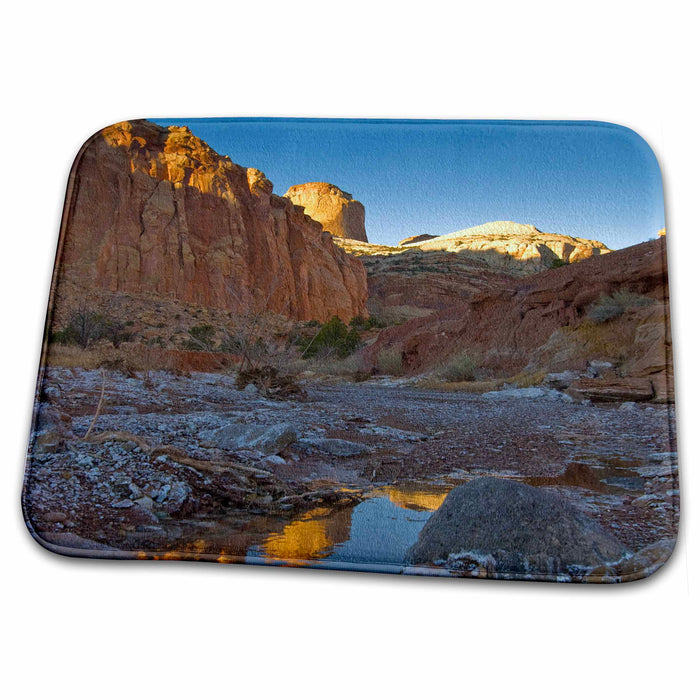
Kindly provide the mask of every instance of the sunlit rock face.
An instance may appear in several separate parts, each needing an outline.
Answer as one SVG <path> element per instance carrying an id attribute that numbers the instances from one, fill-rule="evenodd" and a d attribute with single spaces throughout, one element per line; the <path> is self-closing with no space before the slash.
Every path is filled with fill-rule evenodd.
<path id="1" fill-rule="evenodd" d="M 72 173 L 62 255 L 63 278 L 84 287 L 96 287 L 115 292 L 154 294 L 188 303 L 233 311 L 270 311 L 300 320 L 325 320 L 336 314 L 344 320 L 364 313 L 367 294 L 366 275 L 362 264 L 336 247 L 323 227 L 286 199 L 272 194 L 272 184 L 259 170 L 237 166 L 228 157 L 219 155 L 186 127 L 163 128 L 146 120 L 118 123 L 99 132 L 88 141 L 78 157 Z"/>
<path id="2" fill-rule="evenodd" d="M 321 224 L 324 230 L 337 237 L 367 242 L 367 237 L 365 229 L 365 207 L 350 194 L 331 184 L 322 182 L 312 182 L 293 186 L 288 190 L 285 196 L 296 205 L 303 207 L 306 214 Z"/>
<path id="3" fill-rule="evenodd" d="M 545 233 L 533 226 L 507 221 L 495 221 L 471 228 L 436 237 L 417 236 L 415 240 L 406 239 L 399 245 L 414 247 L 424 251 L 444 251 L 467 254 L 480 259 L 489 264 L 492 268 L 517 274 L 525 274 L 537 272 L 550 268 L 553 264 L 577 262 L 593 256 L 609 253 L 610 249 L 599 241 L 591 240 L 553 233 Z"/>

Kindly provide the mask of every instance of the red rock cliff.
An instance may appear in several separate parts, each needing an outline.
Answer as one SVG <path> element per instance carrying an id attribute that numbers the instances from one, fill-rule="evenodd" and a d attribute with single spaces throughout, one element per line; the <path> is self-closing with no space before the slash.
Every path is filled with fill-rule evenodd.
<path id="1" fill-rule="evenodd" d="M 65 216 L 61 276 L 84 287 L 95 286 L 117 292 L 158 294 L 193 304 L 237 311 L 266 309 L 298 320 L 327 319 L 336 314 L 345 320 L 364 312 L 367 295 L 366 275 L 362 264 L 334 246 L 330 235 L 289 200 L 272 194 L 272 185 L 258 169 L 241 167 L 213 150 L 186 127 L 163 128 L 146 120 L 118 123 L 99 132 L 85 146 L 74 164 L 69 187 L 70 202 Z"/>
<path id="2" fill-rule="evenodd" d="M 283 195 L 295 204 L 303 207 L 306 213 L 315 220 L 322 224 L 324 230 L 337 237 L 367 242 L 367 237 L 365 227 L 365 207 L 350 194 L 331 184 L 322 182 L 312 182 L 293 186 Z"/>
<path id="3" fill-rule="evenodd" d="M 638 375 L 672 368 L 671 361 L 665 238 L 655 240 L 587 259 L 581 262 L 503 283 L 500 288 L 487 289 L 469 301 L 396 327 L 387 328 L 365 352 L 368 361 L 374 362 L 382 350 L 391 349 L 401 353 L 404 369 L 412 373 L 422 372 L 438 366 L 456 353 L 465 351 L 480 359 L 482 366 L 497 372 L 515 374 L 534 361 L 556 371 L 576 367 L 579 360 L 585 365 L 587 351 L 593 360 L 607 354 L 599 348 L 584 348 L 584 355 L 572 357 L 565 352 L 574 342 L 573 336 L 556 337 L 555 332 L 563 328 L 575 329 L 584 321 L 588 309 L 600 296 L 622 290 L 647 296 L 657 303 L 622 316 L 613 327 L 620 333 L 620 346 L 609 351 L 624 356 L 628 373 Z M 557 351 L 561 358 L 551 357 Z"/>

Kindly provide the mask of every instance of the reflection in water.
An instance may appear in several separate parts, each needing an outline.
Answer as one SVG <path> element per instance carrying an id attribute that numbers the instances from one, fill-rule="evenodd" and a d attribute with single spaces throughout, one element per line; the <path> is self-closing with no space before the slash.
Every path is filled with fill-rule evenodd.
<path id="1" fill-rule="evenodd" d="M 594 466 L 583 462 L 573 462 L 568 465 L 563 473 L 555 476 L 547 477 L 531 477 L 522 479 L 523 482 L 534 486 L 550 486 L 582 488 L 591 491 L 603 493 L 617 493 L 621 490 L 625 490 L 643 492 L 643 486 L 644 480 L 629 467 L 640 465 L 639 460 L 623 460 L 611 458 Z"/>
<path id="2" fill-rule="evenodd" d="M 291 563 L 297 560 L 311 560 L 321 558 L 328 554 L 335 543 L 347 539 L 350 531 L 352 510 L 350 507 L 334 511 L 328 508 L 316 508 L 305 513 L 298 519 L 285 526 L 281 532 L 271 534 L 260 547 L 262 556 L 268 559 Z"/>
<path id="3" fill-rule="evenodd" d="M 430 515 L 439 508 L 452 488 L 466 480 L 460 479 L 449 484 L 403 484 L 380 487 L 366 495 L 362 502 L 353 506 L 316 507 L 288 520 L 279 516 L 264 516 L 250 520 L 243 526 L 239 520 L 218 522 L 216 530 L 207 530 L 207 542 L 221 542 L 221 561 L 228 561 L 244 555 L 248 562 L 287 565 L 313 565 L 334 568 L 349 568 L 385 570 L 401 567 L 407 550 L 417 541 L 420 532 Z M 555 476 L 521 477 L 506 476 L 538 487 L 553 488 L 571 493 L 575 499 L 594 508 L 605 507 L 611 499 L 644 492 L 644 481 L 635 470 L 643 461 L 612 456 L 579 455 L 577 461 L 569 463 L 561 473 Z M 197 552 L 199 543 L 193 538 L 192 551 Z"/>
<path id="4" fill-rule="evenodd" d="M 433 511 L 441 505 L 450 489 L 446 487 L 416 487 L 408 485 L 380 488 L 358 505 L 335 510 L 328 508 L 312 509 L 268 537 L 259 545 L 249 549 L 248 558 L 259 557 L 268 563 L 291 564 L 322 559 L 329 561 L 401 565 L 406 551 L 417 539 L 421 529 Z"/>
<path id="5" fill-rule="evenodd" d="M 441 506 L 447 495 L 448 491 L 443 488 L 433 491 L 420 490 L 413 488 L 391 486 L 383 490 L 386 494 L 392 503 L 403 508 L 420 511 L 435 511 Z"/>

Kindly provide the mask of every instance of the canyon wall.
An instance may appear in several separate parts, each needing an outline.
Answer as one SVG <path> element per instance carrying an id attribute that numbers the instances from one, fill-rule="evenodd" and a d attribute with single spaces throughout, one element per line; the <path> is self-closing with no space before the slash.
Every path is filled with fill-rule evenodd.
<path id="1" fill-rule="evenodd" d="M 269 310 L 297 320 L 326 320 L 335 314 L 346 320 L 366 312 L 367 284 L 363 265 L 333 245 L 331 235 L 289 200 L 272 194 L 272 184 L 259 170 L 237 166 L 228 157 L 219 155 L 186 127 L 161 127 L 146 120 L 117 123 L 99 132 L 87 142 L 73 167 L 64 224 L 60 282 L 64 280 L 85 288 L 99 288 L 114 292 L 156 295 L 196 305 L 239 312 Z"/>

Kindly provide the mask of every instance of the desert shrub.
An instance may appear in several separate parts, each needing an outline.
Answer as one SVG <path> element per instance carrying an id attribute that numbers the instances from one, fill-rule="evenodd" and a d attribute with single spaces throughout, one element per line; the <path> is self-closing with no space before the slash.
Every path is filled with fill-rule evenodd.
<path id="1" fill-rule="evenodd" d="M 549 268 L 550 269 L 556 269 L 560 268 L 569 264 L 567 261 L 563 260 L 560 258 L 556 258 L 550 263 Z"/>
<path id="2" fill-rule="evenodd" d="M 341 359 L 330 349 L 322 349 L 319 353 L 309 360 L 303 360 L 298 369 L 310 370 L 318 374 L 340 377 L 352 377 L 359 371 L 363 369 L 364 365 L 361 358 L 356 354 L 350 355 Z"/>
<path id="3" fill-rule="evenodd" d="M 466 352 L 461 352 L 448 360 L 439 370 L 439 376 L 446 381 L 451 382 L 459 382 L 472 381 L 475 377 L 476 366 L 474 361 Z"/>
<path id="4" fill-rule="evenodd" d="M 278 369 L 269 365 L 265 365 L 260 367 L 243 369 L 239 371 L 236 381 L 236 385 L 239 390 L 243 390 L 248 384 L 252 384 L 258 388 L 262 395 L 268 398 L 283 399 L 293 397 L 305 397 L 305 392 L 297 382 L 294 375 L 280 375 Z"/>
<path id="5" fill-rule="evenodd" d="M 367 316 L 369 317 L 356 316 L 351 319 L 349 326 L 359 331 L 367 331 L 372 329 L 385 327 L 387 324 L 381 321 L 374 315 Z"/>
<path id="6" fill-rule="evenodd" d="M 399 350 L 388 348 L 386 348 L 379 351 L 376 360 L 376 366 L 380 373 L 395 376 L 403 375 L 403 364 L 402 355 Z"/>
<path id="7" fill-rule="evenodd" d="M 52 342 L 68 345 L 78 345 L 85 349 L 98 340 L 107 340 L 117 347 L 123 342 L 131 341 L 133 335 L 125 330 L 127 324 L 118 321 L 91 309 L 83 307 L 72 313 L 66 326 L 50 335 Z"/>
<path id="8" fill-rule="evenodd" d="M 506 382 L 510 384 L 514 384 L 519 388 L 526 388 L 538 386 L 543 382 L 547 372 L 541 370 L 539 371 L 522 372 L 507 379 Z"/>
<path id="9" fill-rule="evenodd" d="M 654 303 L 654 300 L 643 295 L 637 294 L 625 289 L 622 289 L 615 292 L 611 295 L 601 295 L 599 299 L 590 306 L 587 314 L 589 319 L 595 323 L 604 323 L 620 316 L 631 308 L 647 306 Z"/>
<path id="10" fill-rule="evenodd" d="M 186 349 L 192 350 L 209 351 L 214 351 L 214 338 L 217 330 L 211 325 L 205 324 L 203 325 L 193 326 L 188 332 L 190 338 L 186 343 Z"/>
<path id="11" fill-rule="evenodd" d="M 339 317 L 335 316 L 322 326 L 308 343 L 305 338 L 298 341 L 298 346 L 302 351 L 302 357 L 314 357 L 327 351 L 339 358 L 349 357 L 360 345 L 360 337 L 358 331 L 354 328 L 348 328 Z"/>

